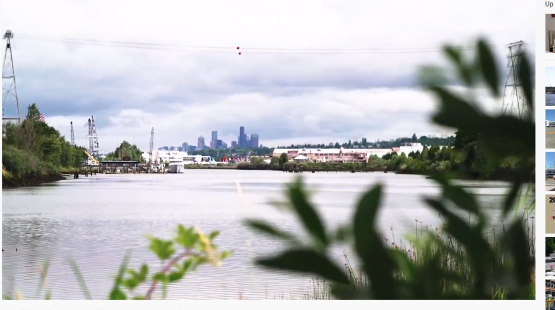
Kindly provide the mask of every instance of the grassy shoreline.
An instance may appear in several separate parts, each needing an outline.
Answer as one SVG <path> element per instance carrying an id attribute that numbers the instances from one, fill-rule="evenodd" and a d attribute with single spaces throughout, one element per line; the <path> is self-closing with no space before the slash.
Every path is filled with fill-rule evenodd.
<path id="1" fill-rule="evenodd" d="M 57 172 L 45 172 L 32 175 L 21 176 L 19 177 L 15 176 L 4 168 L 2 170 L 2 189 L 9 189 L 30 186 L 37 186 L 42 184 L 72 179 L 75 173 L 84 174 L 84 170 L 75 168 L 69 168 L 63 167 L 57 169 Z"/>
<path id="2" fill-rule="evenodd" d="M 23 177 L 5 176 L 3 169 L 2 182 L 2 189 L 7 189 L 23 187 L 30 186 L 36 186 L 41 184 L 59 181 L 68 179 L 60 173 L 47 174 L 32 176 Z"/>

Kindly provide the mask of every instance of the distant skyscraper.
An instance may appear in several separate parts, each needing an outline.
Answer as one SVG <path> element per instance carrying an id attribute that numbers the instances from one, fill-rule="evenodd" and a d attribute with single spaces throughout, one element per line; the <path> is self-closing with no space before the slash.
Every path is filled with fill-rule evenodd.
<path id="1" fill-rule="evenodd" d="M 187 142 L 183 142 L 182 145 L 182 150 L 183 152 L 187 152 L 188 150 L 189 144 Z"/>
<path id="2" fill-rule="evenodd" d="M 250 147 L 254 148 L 258 148 L 259 146 L 259 135 L 257 134 L 251 134 L 250 143 Z"/>
<path id="3" fill-rule="evenodd" d="M 238 136 L 239 147 L 242 148 L 243 148 L 247 147 L 246 142 L 246 138 L 245 129 L 242 125 L 240 128 L 239 138 Z"/>
<path id="4" fill-rule="evenodd" d="M 198 142 L 197 145 L 199 149 L 204 149 L 205 147 L 205 141 L 203 136 L 199 136 L 198 138 Z"/>
<path id="5" fill-rule="evenodd" d="M 218 132 L 216 131 L 212 131 L 211 136 L 211 141 L 215 141 L 218 140 L 217 135 L 218 137 Z"/>
<path id="6" fill-rule="evenodd" d="M 237 148 L 238 144 L 237 141 L 231 141 L 231 148 Z"/>

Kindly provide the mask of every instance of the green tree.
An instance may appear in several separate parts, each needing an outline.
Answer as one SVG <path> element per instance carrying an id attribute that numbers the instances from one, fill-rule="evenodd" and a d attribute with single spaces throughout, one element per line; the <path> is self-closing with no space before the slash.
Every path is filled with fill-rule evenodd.
<path id="1" fill-rule="evenodd" d="M 84 154 L 81 148 L 73 146 L 54 128 L 39 120 L 41 114 L 37 105 L 33 103 L 27 107 L 27 112 L 25 117 L 20 124 L 16 124 L 10 123 L 3 126 L 2 148 L 3 167 L 9 174 L 3 175 L 3 180 L 12 176 L 22 179 L 39 177 L 45 175 L 57 174 L 61 167 L 73 168 L 80 167 Z"/>
<path id="2" fill-rule="evenodd" d="M 279 158 L 279 164 L 281 170 L 286 162 L 287 163 L 289 160 L 288 155 L 286 153 L 282 153 Z"/>
<path id="3" fill-rule="evenodd" d="M 131 145 L 128 141 L 123 141 L 115 150 L 115 151 L 107 155 L 107 159 L 125 160 L 136 161 L 144 162 L 145 161 L 142 155 L 142 151 L 135 145 Z"/>

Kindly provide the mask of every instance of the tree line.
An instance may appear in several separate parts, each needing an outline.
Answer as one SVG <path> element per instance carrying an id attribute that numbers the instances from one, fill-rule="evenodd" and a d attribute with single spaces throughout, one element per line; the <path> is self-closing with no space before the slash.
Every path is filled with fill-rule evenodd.
<path id="1" fill-rule="evenodd" d="M 373 155 L 364 163 L 331 163 L 311 162 L 295 163 L 284 153 L 277 157 L 273 157 L 269 164 L 259 157 L 251 157 L 249 163 L 241 163 L 237 169 L 254 170 L 289 170 L 302 169 L 306 170 L 343 171 L 353 170 L 370 171 L 392 171 L 400 173 L 430 175 L 443 172 L 455 173 L 459 177 L 469 179 L 507 179 L 519 169 L 525 163 L 523 158 L 512 156 L 507 156 L 493 164 L 488 159 L 483 148 L 478 145 L 478 136 L 469 134 L 463 131 L 458 131 L 452 143 L 446 146 L 437 145 L 424 147 L 422 151 L 412 152 L 408 154 L 392 152 L 388 153 L 381 157 Z M 529 158 L 525 160 L 534 160 Z"/>
<path id="2" fill-rule="evenodd" d="M 350 141 L 341 143 L 337 142 L 333 144 L 292 144 L 288 146 L 279 146 L 276 148 L 320 148 L 324 149 L 331 148 L 341 148 L 339 147 L 348 148 L 394 148 L 409 143 L 420 143 L 425 146 L 445 146 L 452 145 L 455 139 L 454 136 L 443 138 L 436 138 L 424 136 L 417 138 L 417 134 L 413 134 L 412 137 L 406 137 L 394 139 L 387 141 L 368 142 L 366 138 L 362 138 L 361 141 Z"/>
<path id="3" fill-rule="evenodd" d="M 86 157 L 83 147 L 72 146 L 59 131 L 40 120 L 41 114 L 36 104 L 34 103 L 28 106 L 26 116 L 19 124 L 9 123 L 3 125 L 2 148 L 3 179 L 11 177 L 22 178 L 38 177 L 51 175 L 59 173 L 61 168 L 75 168 L 80 167 L 82 162 Z"/>
<path id="4" fill-rule="evenodd" d="M 115 160 L 130 161 L 134 161 L 145 162 L 145 160 L 142 156 L 142 151 L 134 144 L 132 145 L 128 142 L 124 140 L 113 152 L 108 153 L 104 160 Z"/>

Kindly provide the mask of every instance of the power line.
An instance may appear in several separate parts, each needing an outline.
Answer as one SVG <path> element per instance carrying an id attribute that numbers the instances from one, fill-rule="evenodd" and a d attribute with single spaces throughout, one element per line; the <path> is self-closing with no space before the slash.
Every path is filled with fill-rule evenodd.
<path id="1" fill-rule="evenodd" d="M 58 38 L 42 36 L 23 34 L 20 39 L 50 42 L 57 42 L 82 45 L 92 45 L 121 48 L 147 49 L 158 50 L 198 51 L 228 53 L 233 50 L 236 51 L 238 47 L 210 46 L 193 46 L 174 44 L 166 44 L 138 42 L 112 41 L 97 40 L 70 38 Z M 308 54 L 313 55 L 317 54 L 322 55 L 349 55 L 372 54 L 391 54 L 414 53 L 424 53 L 439 52 L 444 49 L 436 47 L 420 48 L 378 48 L 356 49 L 331 49 L 327 48 L 323 49 L 303 48 L 280 48 L 258 47 L 240 47 L 241 51 L 245 51 L 249 53 L 268 54 Z M 454 49 L 466 50 L 473 49 L 473 46 L 455 46 Z"/>

